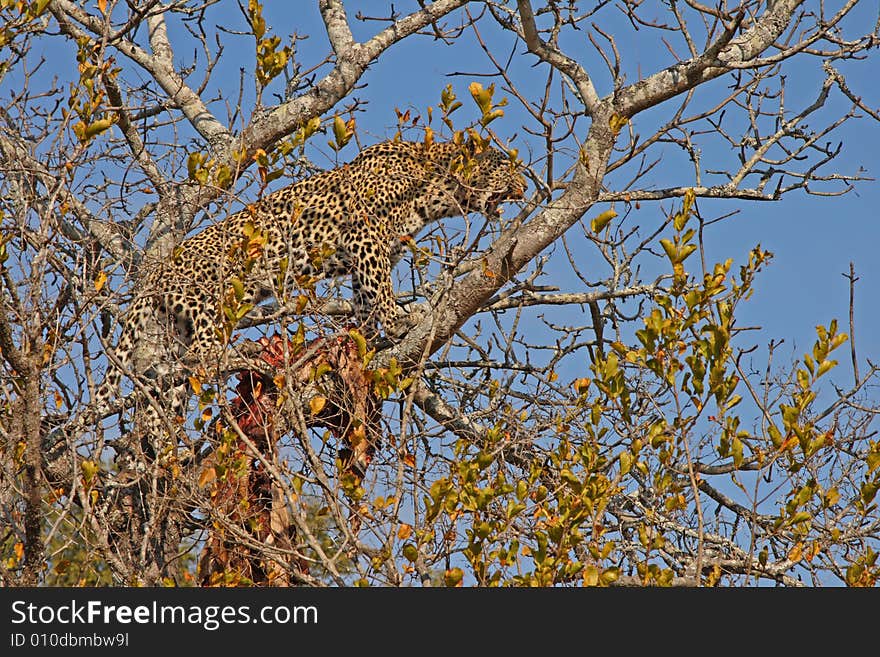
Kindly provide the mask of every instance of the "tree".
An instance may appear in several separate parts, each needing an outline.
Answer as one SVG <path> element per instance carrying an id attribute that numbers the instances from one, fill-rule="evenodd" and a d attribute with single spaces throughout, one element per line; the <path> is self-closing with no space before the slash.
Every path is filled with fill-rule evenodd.
<path id="1" fill-rule="evenodd" d="M 778 342 L 738 321 L 773 254 L 759 246 L 714 259 L 708 242 L 723 220 L 754 203 L 846 194 L 866 180 L 828 139 L 854 120 L 873 131 L 880 116 L 856 85 L 879 35 L 869 2 L 850 0 L 833 9 L 813 0 L 744 0 L 738 4 L 443 0 L 397 3 L 382 17 L 371 3 L 321 0 L 299 14 L 251 0 L 234 8 L 211 0 L 99 0 L 91 7 L 65 0 L 2 1 L 3 105 L 0 130 L 3 390 L 0 503 L 4 584 L 58 582 L 75 561 L 76 581 L 159 584 L 587 585 L 876 584 L 880 442 L 874 440 L 876 366 L 859 358 L 854 339 L 855 270 L 851 268 L 849 326 L 828 316 L 808 353 L 780 365 Z M 175 417 L 167 400 L 144 393 L 150 372 L 137 367 L 108 418 L 92 418 L 90 401 L 113 352 L 115 325 L 154 259 L 168 258 L 182 237 L 282 185 L 351 158 L 357 147 L 387 138 L 452 139 L 469 135 L 517 150 L 531 184 L 528 197 L 499 222 L 474 214 L 433 227 L 398 268 L 401 303 L 410 303 L 414 325 L 400 341 L 368 342 L 351 322 L 344 281 L 308 282 L 285 298 L 251 310 L 224 298 L 235 345 L 222 363 L 169 362 L 194 394 L 186 417 Z M 146 403 L 161 411 L 175 444 L 151 445 L 138 420 Z M 420 56 L 419 80 L 403 81 L 391 64 L 398 51 Z M 845 344 L 850 352 L 852 382 L 830 381 Z M 407 92 L 422 84 L 433 89 L 431 101 Z"/>

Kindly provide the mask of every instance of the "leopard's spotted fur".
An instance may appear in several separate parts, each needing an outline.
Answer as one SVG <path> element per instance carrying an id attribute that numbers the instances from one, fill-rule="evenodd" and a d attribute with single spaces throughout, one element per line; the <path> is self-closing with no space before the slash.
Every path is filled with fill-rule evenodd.
<path id="1" fill-rule="evenodd" d="M 400 256 L 405 236 L 413 236 L 429 222 L 474 211 L 493 213 L 500 202 L 522 197 L 526 182 L 508 155 L 490 147 L 477 152 L 472 144 L 388 141 L 366 148 L 350 163 L 305 179 L 273 193 L 183 241 L 168 260 L 160 263 L 143 281 L 122 322 L 122 331 L 115 349 L 116 365 L 109 365 L 106 376 L 95 397 L 98 409 L 118 390 L 123 371 L 143 372 L 158 364 L 137 362 L 136 353 L 141 346 L 163 338 L 154 332 L 173 333 L 176 345 L 190 357 L 203 357 L 222 347 L 218 329 L 223 317 L 221 307 L 233 279 L 239 280 L 239 304 L 255 304 L 273 294 L 283 270 L 291 280 L 297 275 L 326 276 L 351 275 L 357 319 L 370 326 L 381 325 L 387 335 L 397 336 L 405 328 L 392 289 L 391 270 Z M 243 271 L 249 241 L 253 250 L 250 271 Z"/>

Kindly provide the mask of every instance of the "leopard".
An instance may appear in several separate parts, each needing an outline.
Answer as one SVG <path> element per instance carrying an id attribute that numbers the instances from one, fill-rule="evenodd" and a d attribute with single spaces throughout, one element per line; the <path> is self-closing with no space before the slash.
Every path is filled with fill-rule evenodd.
<path id="1" fill-rule="evenodd" d="M 408 316 L 397 303 L 392 283 L 392 270 L 421 230 L 440 219 L 477 213 L 497 218 L 501 203 L 523 199 L 526 188 L 522 165 L 514 153 L 468 137 L 464 140 L 410 141 L 395 138 L 366 147 L 348 163 L 311 175 L 269 194 L 183 240 L 168 257 L 153 265 L 141 282 L 122 318 L 119 337 L 92 405 L 100 413 L 118 393 L 123 375 L 133 377 L 163 366 L 149 361 L 158 351 L 143 348 L 171 335 L 175 350 L 189 362 L 218 354 L 224 347 L 224 331 L 219 329 L 228 317 L 231 290 L 235 308 L 245 311 L 278 294 L 280 281 L 316 280 L 350 276 L 354 317 L 372 337 L 381 333 L 396 340 L 408 329 Z"/>

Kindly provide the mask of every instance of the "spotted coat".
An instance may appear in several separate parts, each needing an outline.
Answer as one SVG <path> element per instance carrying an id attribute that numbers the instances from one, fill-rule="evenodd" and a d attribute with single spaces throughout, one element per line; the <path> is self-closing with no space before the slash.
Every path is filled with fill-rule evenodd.
<path id="1" fill-rule="evenodd" d="M 183 241 L 168 260 L 161 262 L 146 276 L 124 317 L 121 334 L 115 349 L 116 365 L 111 365 L 96 397 L 97 405 L 105 404 L 119 387 L 122 371 L 146 369 L 132 359 L 137 348 L 162 336 L 150 335 L 151 328 L 173 333 L 178 350 L 192 357 L 206 357 L 222 347 L 223 304 L 240 307 L 261 302 L 281 286 L 301 276 L 321 277 L 351 275 L 356 318 L 368 327 L 381 326 L 387 336 L 399 336 L 406 326 L 394 298 L 390 271 L 400 256 L 406 236 L 413 236 L 432 221 L 472 212 L 495 213 L 500 202 L 522 197 L 526 182 L 508 154 L 488 147 L 479 152 L 470 144 L 386 141 L 365 149 L 348 164 L 310 177 L 275 192 Z"/>

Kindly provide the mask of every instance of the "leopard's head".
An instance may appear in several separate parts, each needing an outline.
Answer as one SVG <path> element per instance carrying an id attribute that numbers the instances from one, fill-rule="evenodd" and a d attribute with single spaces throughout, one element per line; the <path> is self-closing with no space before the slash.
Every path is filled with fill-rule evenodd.
<path id="1" fill-rule="evenodd" d="M 364 150 L 352 163 L 355 170 L 369 172 L 371 177 L 368 186 L 379 191 L 372 198 L 377 202 L 389 202 L 396 198 L 398 203 L 409 196 L 413 205 L 413 211 L 398 228 L 400 233 L 416 233 L 427 223 L 441 218 L 478 212 L 491 216 L 499 215 L 499 205 L 504 202 L 523 198 L 526 188 L 526 181 L 522 173 L 522 164 L 511 154 L 471 139 L 467 139 L 457 143 L 452 141 L 427 143 L 396 140 L 379 143 Z"/>
<path id="2" fill-rule="evenodd" d="M 443 144 L 449 152 L 448 166 L 454 186 L 453 194 L 463 213 L 478 212 L 491 216 L 497 216 L 499 205 L 504 202 L 523 198 L 526 190 L 526 180 L 522 173 L 522 163 L 512 154 L 487 145 L 480 145 L 468 139 L 465 143 L 459 145 L 451 143 Z"/>

